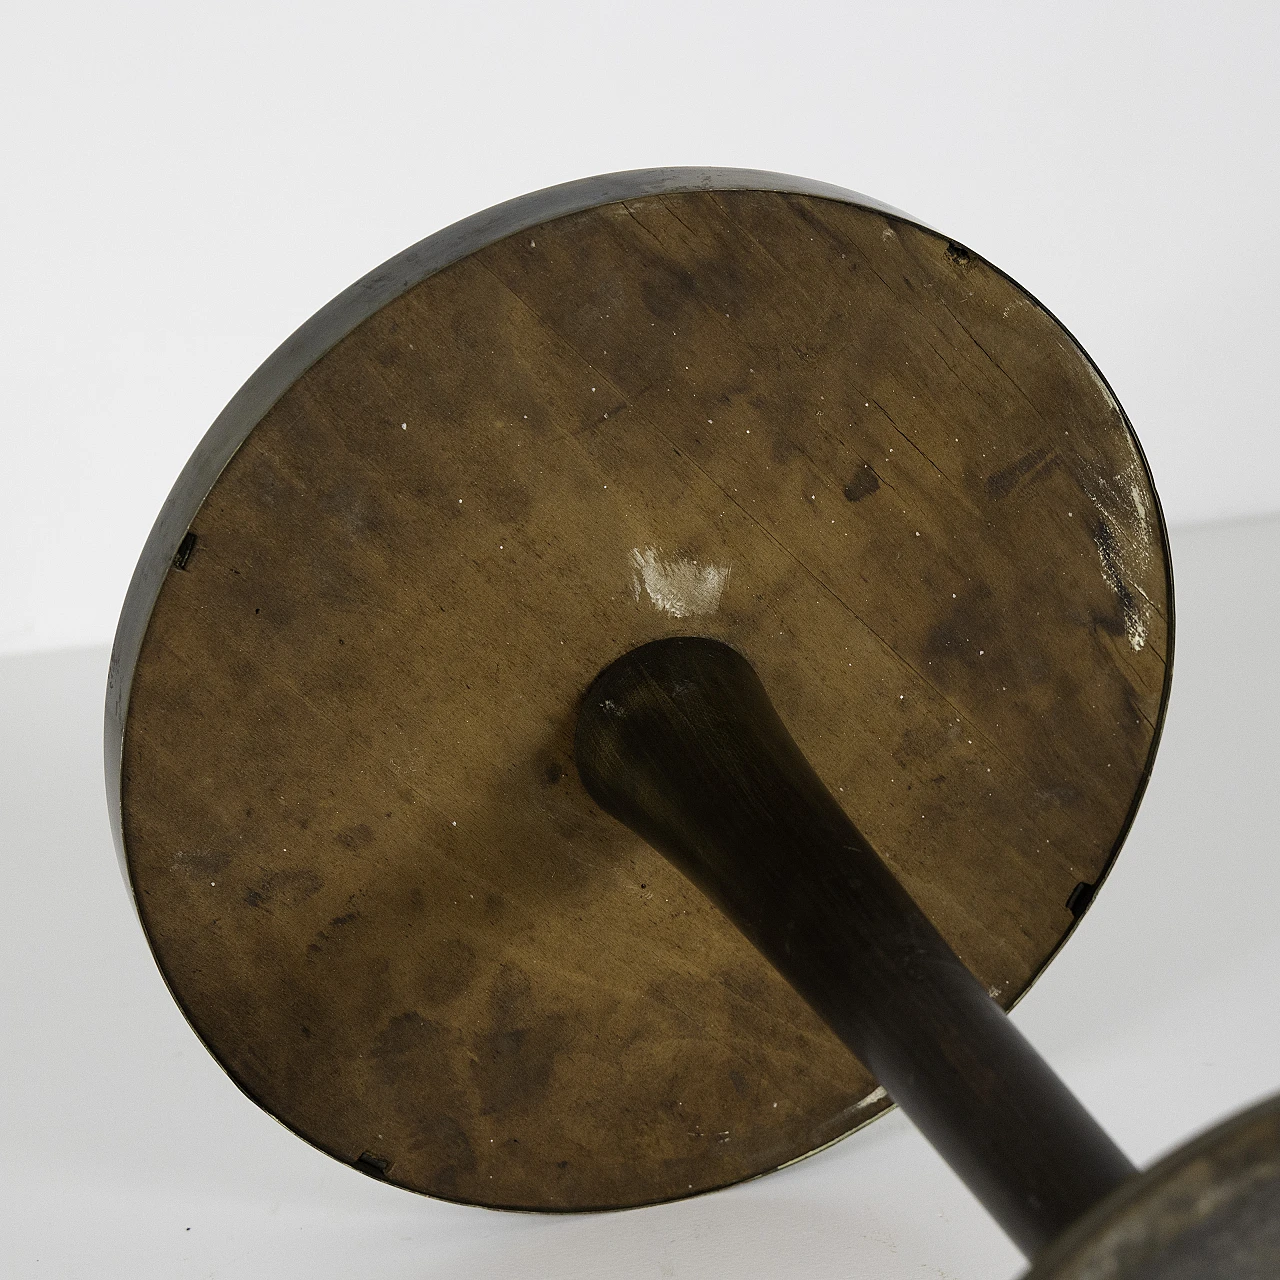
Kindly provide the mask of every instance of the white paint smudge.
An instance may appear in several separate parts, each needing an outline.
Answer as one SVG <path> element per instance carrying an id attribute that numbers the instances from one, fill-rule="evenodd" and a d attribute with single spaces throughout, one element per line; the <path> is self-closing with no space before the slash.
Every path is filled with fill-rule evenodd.
<path id="1" fill-rule="evenodd" d="M 1122 416 L 1120 407 L 1114 395 L 1099 371 L 1092 361 L 1080 348 L 1074 347 L 1074 353 L 1080 357 L 1095 386 L 1109 407 L 1118 417 Z"/>
<path id="2" fill-rule="evenodd" d="M 730 574 L 730 566 L 702 564 L 690 558 L 677 556 L 665 559 L 655 547 L 632 549 L 633 587 L 636 600 L 640 600 L 642 591 L 647 593 L 654 607 L 677 618 L 681 618 L 714 613 L 718 608 L 721 596 Z"/>
<path id="3" fill-rule="evenodd" d="M 1136 580 L 1150 569 L 1154 549 L 1155 529 L 1145 492 L 1146 476 L 1136 454 L 1123 471 L 1111 477 L 1099 476 L 1094 483 L 1084 485 L 1085 492 L 1102 518 L 1093 538 L 1099 554 L 1102 577 L 1120 601 L 1128 643 L 1135 652 L 1145 647 L 1153 609 L 1150 600 Z"/>
<path id="4" fill-rule="evenodd" d="M 856 1104 L 854 1110 L 859 1111 L 875 1104 L 886 1098 L 887 1093 L 884 1087 L 878 1087 Z"/>

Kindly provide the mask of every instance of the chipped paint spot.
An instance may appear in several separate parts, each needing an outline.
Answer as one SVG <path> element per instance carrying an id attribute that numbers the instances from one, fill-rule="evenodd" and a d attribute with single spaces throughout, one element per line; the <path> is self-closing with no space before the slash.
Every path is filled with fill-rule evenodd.
<path id="1" fill-rule="evenodd" d="M 887 1093 L 884 1087 L 878 1087 L 857 1103 L 854 1108 L 855 1112 L 876 1104 L 887 1097 Z"/>
<path id="2" fill-rule="evenodd" d="M 657 548 L 647 547 L 631 551 L 634 597 L 639 602 L 642 592 L 646 592 L 654 607 L 677 618 L 711 614 L 717 610 L 721 596 L 730 574 L 730 566 L 703 564 L 690 558 L 677 556 L 665 559 Z"/>
<path id="3" fill-rule="evenodd" d="M 1145 646 L 1153 610 L 1151 602 L 1136 580 L 1151 567 L 1155 543 L 1155 528 L 1146 494 L 1146 479 L 1137 454 L 1120 473 L 1110 477 L 1100 476 L 1083 488 L 1101 518 L 1094 532 L 1094 541 L 1099 553 L 1102 578 L 1116 595 L 1121 607 L 1127 639 L 1135 653 Z"/>
<path id="4" fill-rule="evenodd" d="M 1083 357 L 1082 362 L 1096 388 L 1109 406 L 1119 417 L 1121 413 L 1120 407 L 1114 395 L 1099 371 L 1092 361 L 1081 351 L 1077 347 L 1077 353 Z"/>

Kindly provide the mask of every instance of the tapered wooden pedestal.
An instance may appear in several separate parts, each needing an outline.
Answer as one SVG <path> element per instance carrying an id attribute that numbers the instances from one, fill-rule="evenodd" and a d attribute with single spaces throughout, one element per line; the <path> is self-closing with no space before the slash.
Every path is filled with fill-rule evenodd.
<path id="1" fill-rule="evenodd" d="M 1280 1272 L 1280 1097 L 1271 1099 L 1201 1136 L 1140 1174 L 1012 1024 L 925 917 L 805 759 L 746 657 L 716 640 L 674 636 L 631 649 L 602 672 L 584 696 L 574 741 L 577 766 L 592 799 L 662 852 L 707 894 L 862 1061 L 1034 1264 L 1027 1280 L 1270 1280 Z"/>

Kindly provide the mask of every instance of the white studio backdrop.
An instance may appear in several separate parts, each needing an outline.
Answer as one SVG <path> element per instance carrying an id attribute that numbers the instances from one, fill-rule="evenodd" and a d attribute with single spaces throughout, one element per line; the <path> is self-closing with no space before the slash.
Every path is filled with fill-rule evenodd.
<path id="1" fill-rule="evenodd" d="M 107 642 L 146 532 L 186 457 L 232 393 L 281 340 L 334 294 L 393 253 L 452 221 L 514 195 L 592 173 L 677 163 L 753 167 L 805 175 L 862 191 L 906 209 L 993 260 L 1046 302 L 1097 359 L 1137 426 L 1173 525 L 1280 511 L 1273 381 L 1280 244 L 1274 230 L 1280 6 L 1270 3 L 849 4 L 828 0 L 646 4 L 352 3 L 86 4 L 9 7 L 0 37 L 0 267 L 2 271 L 0 414 L 0 653 Z"/>

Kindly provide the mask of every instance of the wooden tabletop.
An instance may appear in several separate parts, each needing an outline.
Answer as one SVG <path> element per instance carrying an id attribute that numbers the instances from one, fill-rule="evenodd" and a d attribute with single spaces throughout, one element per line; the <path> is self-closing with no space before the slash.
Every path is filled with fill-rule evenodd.
<path id="1" fill-rule="evenodd" d="M 165 978 L 194 1028 L 244 1091 L 314 1145 L 400 1185 L 455 1200 L 543 1210 L 625 1206 L 689 1195 L 773 1169 L 843 1136 L 888 1105 L 869 1074 L 693 886 L 587 798 L 571 763 L 577 701 L 599 669 L 636 644 L 677 633 L 718 637 L 746 653 L 817 771 L 961 957 L 1007 1007 L 1061 945 L 1118 850 L 1149 773 L 1167 697 L 1172 643 L 1171 575 L 1159 505 L 1137 443 L 1112 393 L 1068 332 L 1027 293 L 970 250 L 893 213 L 820 189 L 740 189 L 704 180 L 653 185 L 496 236 L 482 229 L 425 276 L 383 274 L 378 306 L 346 332 L 294 350 L 300 373 L 244 425 L 207 482 L 175 490 L 127 606 L 113 675 L 121 841 L 143 924 Z"/>

